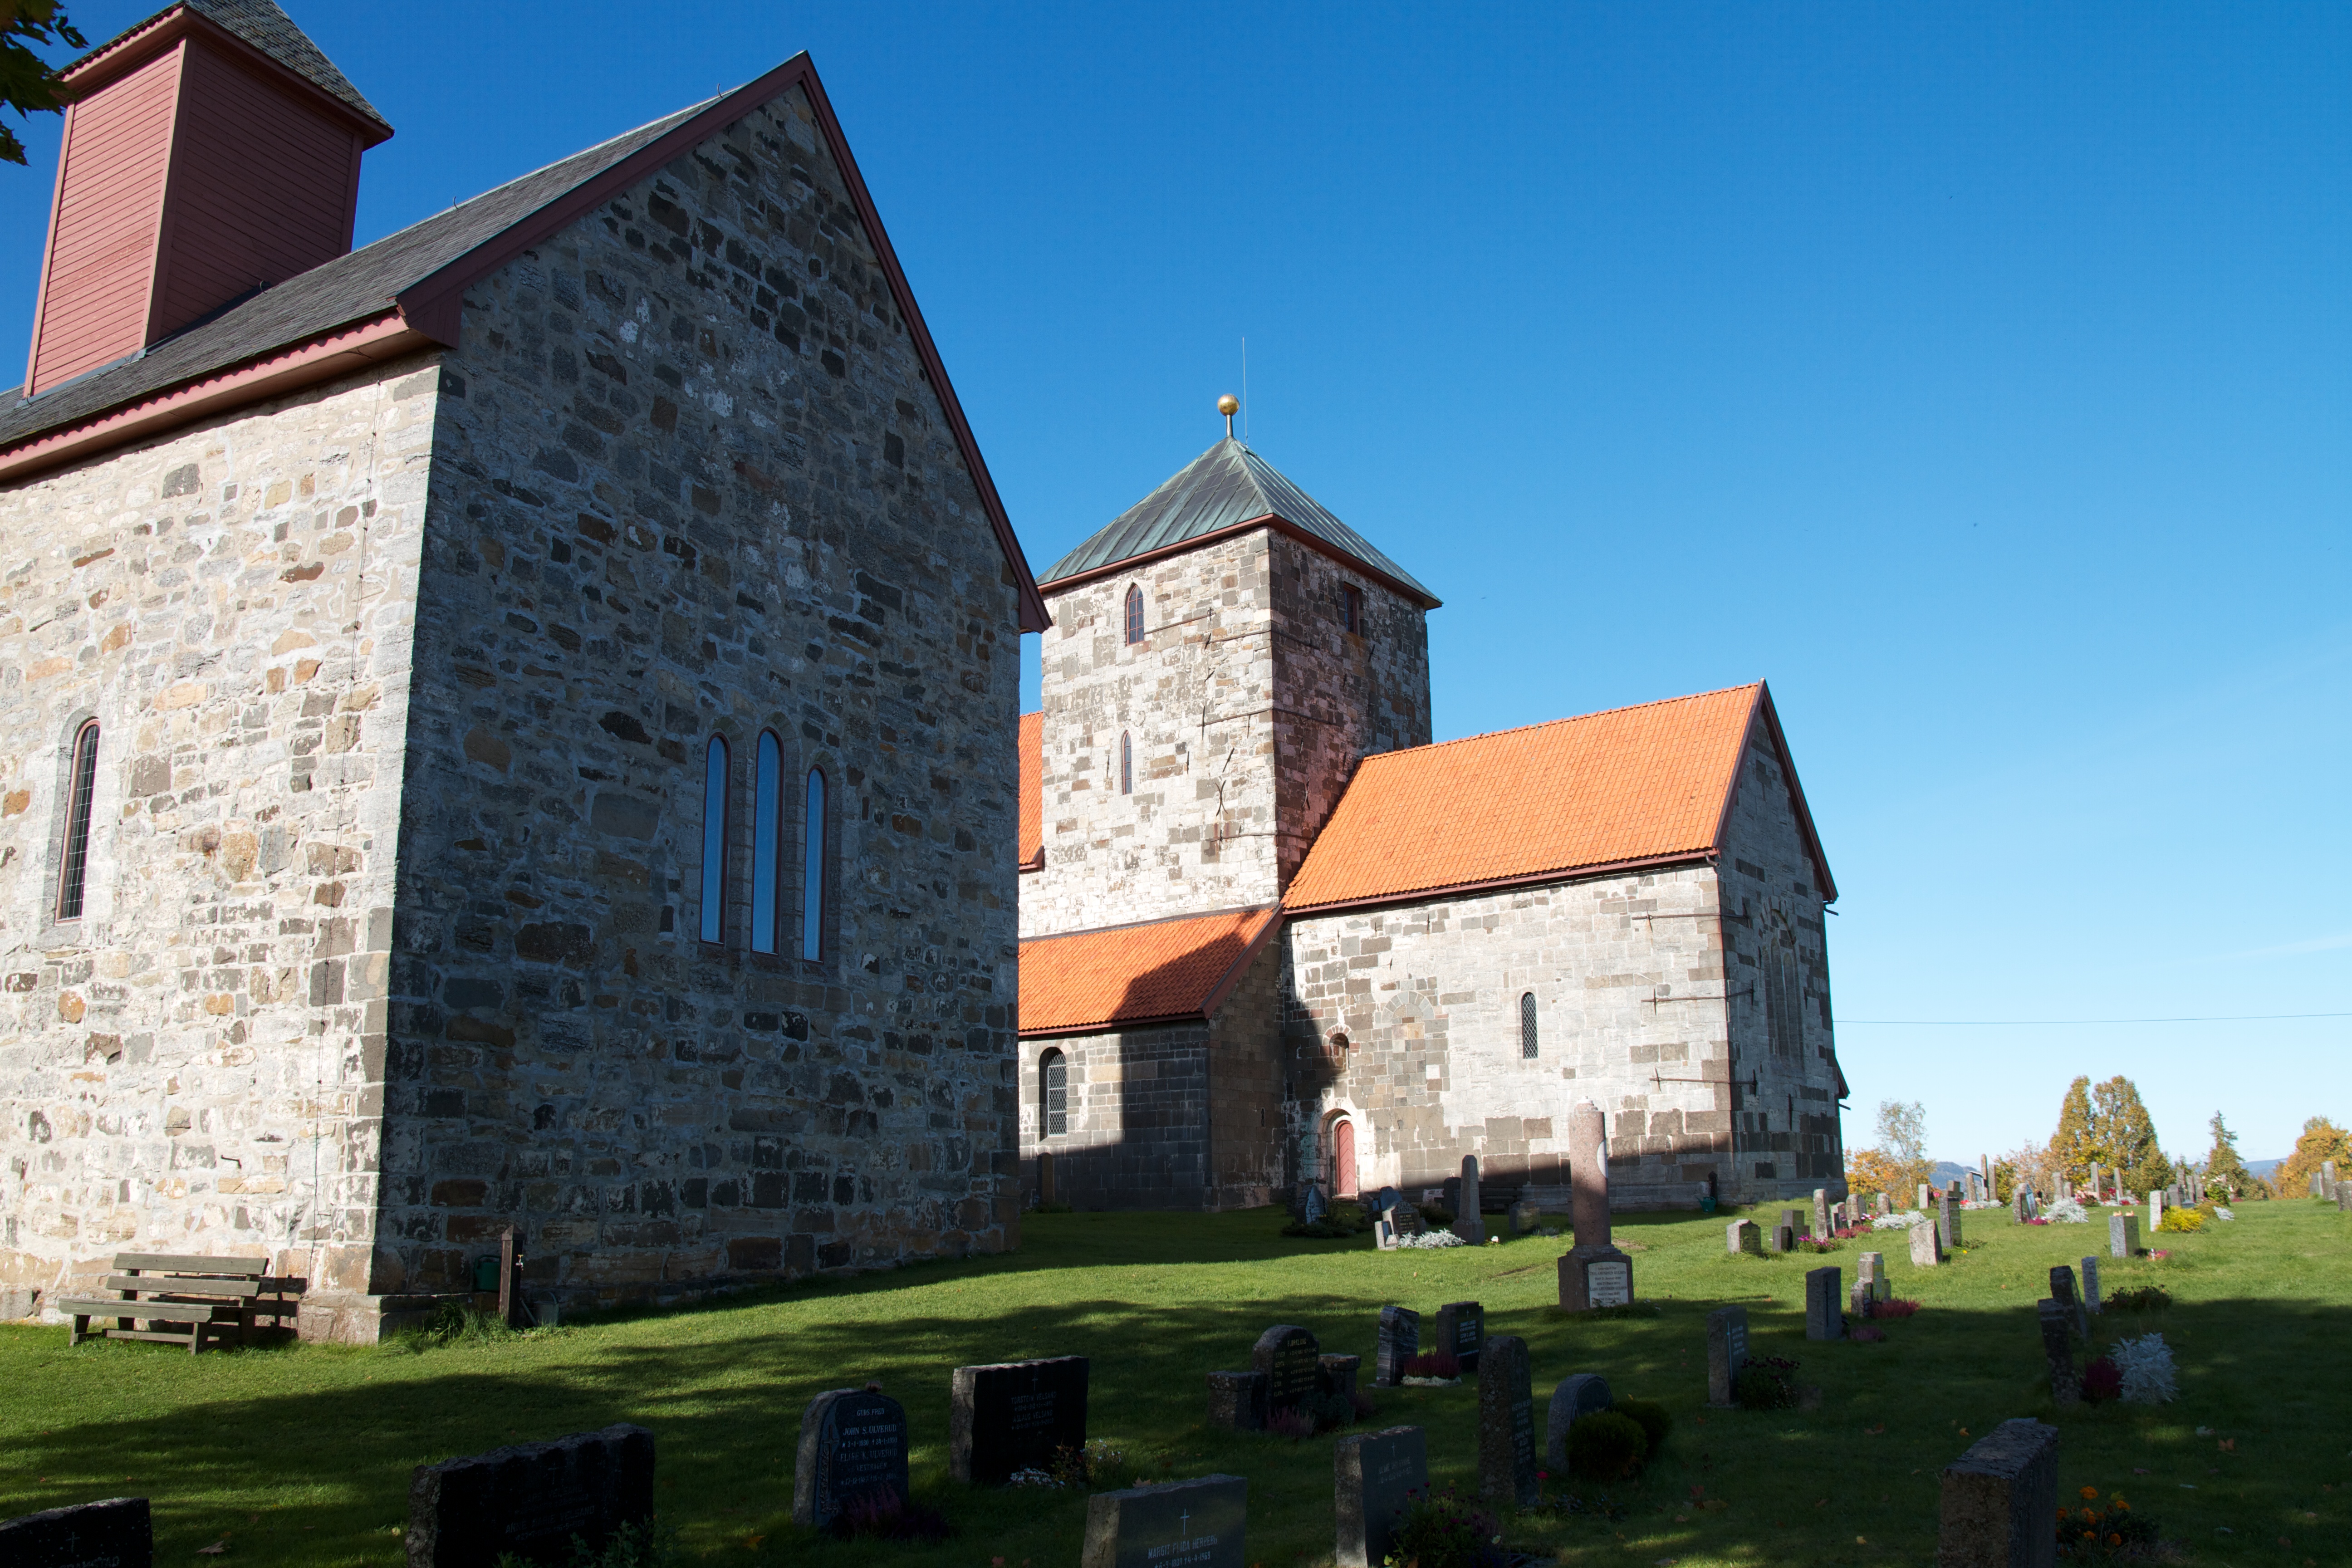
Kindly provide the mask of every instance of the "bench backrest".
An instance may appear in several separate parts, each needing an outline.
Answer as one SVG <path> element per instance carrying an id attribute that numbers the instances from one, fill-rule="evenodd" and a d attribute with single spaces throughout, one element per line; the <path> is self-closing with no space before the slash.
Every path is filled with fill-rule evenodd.
<path id="1" fill-rule="evenodd" d="M 268 1259 L 262 1257 L 223 1258 L 124 1253 L 116 1255 L 112 1265 L 117 1271 L 127 1272 L 202 1276 L 258 1280 L 266 1275 Z"/>

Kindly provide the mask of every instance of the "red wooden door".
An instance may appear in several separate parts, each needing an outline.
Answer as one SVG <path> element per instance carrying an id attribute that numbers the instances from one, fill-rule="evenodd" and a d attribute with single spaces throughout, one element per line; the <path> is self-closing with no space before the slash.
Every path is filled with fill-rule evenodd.
<path id="1" fill-rule="evenodd" d="M 1341 1119 L 1335 1125 L 1333 1145 L 1333 1190 L 1336 1197 L 1356 1198 L 1359 1192 L 1356 1166 L 1355 1134 L 1351 1120 Z"/>

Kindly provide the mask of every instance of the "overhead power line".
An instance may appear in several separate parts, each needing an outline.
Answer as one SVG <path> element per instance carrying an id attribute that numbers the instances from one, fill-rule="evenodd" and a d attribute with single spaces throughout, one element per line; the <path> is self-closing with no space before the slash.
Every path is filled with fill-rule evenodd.
<path id="1" fill-rule="evenodd" d="M 2305 1014 L 2082 1019 L 1998 1020 L 1906 1020 L 1837 1018 L 1836 1025 L 1875 1025 L 1913 1026 L 2026 1026 L 2175 1024 L 2221 1022 L 2302 1020 L 2352 1017 L 2352 1013 L 2308 1013 Z"/>

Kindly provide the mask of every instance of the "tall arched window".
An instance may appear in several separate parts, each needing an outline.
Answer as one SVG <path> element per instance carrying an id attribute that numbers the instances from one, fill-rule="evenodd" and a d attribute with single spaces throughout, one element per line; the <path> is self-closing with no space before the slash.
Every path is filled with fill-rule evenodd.
<path id="1" fill-rule="evenodd" d="M 1133 786 L 1133 771 L 1131 741 L 1129 733 L 1123 731 L 1119 742 L 1119 770 L 1120 792 L 1123 795 L 1131 794 Z"/>
<path id="2" fill-rule="evenodd" d="M 724 737 L 714 735 L 707 746 L 700 885 L 700 938 L 704 942 L 719 943 L 723 938 L 724 894 L 724 870 L 728 807 L 728 780 L 730 751 Z"/>
<path id="3" fill-rule="evenodd" d="M 782 865 L 781 828 L 782 823 L 782 757 L 781 744 L 772 731 L 761 732 L 756 753 L 752 883 L 751 946 L 754 952 L 774 954 L 779 950 L 781 921 L 778 900 Z"/>
<path id="4" fill-rule="evenodd" d="M 821 769 L 812 767 L 806 778 L 803 835 L 804 849 L 803 885 L 802 956 L 805 961 L 817 962 L 823 959 L 827 893 L 826 870 L 828 862 L 826 780 Z"/>
<path id="5" fill-rule="evenodd" d="M 1536 999 L 1531 993 L 1526 993 L 1520 998 L 1520 1026 L 1522 1056 L 1524 1059 L 1536 1059 L 1539 1053 L 1538 1010 Z"/>
<path id="6" fill-rule="evenodd" d="M 1125 643 L 1135 646 L 1144 640 L 1144 601 L 1139 586 L 1130 585 L 1125 597 Z"/>
<path id="7" fill-rule="evenodd" d="M 1067 1085 L 1066 1058 L 1060 1049 L 1048 1049 L 1042 1055 L 1039 1065 L 1041 1121 L 1042 1135 L 1059 1136 L 1067 1133 Z"/>
<path id="8" fill-rule="evenodd" d="M 82 918 L 87 881 L 88 851 L 100 726 L 94 720 L 85 723 L 77 733 L 71 763 L 67 818 L 57 902 L 57 920 L 62 922 Z"/>

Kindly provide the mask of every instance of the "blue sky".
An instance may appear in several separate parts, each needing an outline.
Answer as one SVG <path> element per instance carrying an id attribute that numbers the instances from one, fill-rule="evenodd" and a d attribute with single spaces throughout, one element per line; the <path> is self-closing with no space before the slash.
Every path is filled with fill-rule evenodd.
<path id="1" fill-rule="evenodd" d="M 2352 1120 L 2352 1017 L 1957 1028 L 1863 1020 L 2057 1020 L 2352 1013 L 2352 909 L 2347 909 L 2352 371 L 2352 10 L 2321 6 L 1107 7 L 289 5 L 400 132 L 366 161 L 361 240 L 812 49 L 1034 563 L 1042 568 L 1211 442 L 1247 336 L 1252 443 L 1447 601 L 1431 620 L 1439 738 L 1769 678 L 1843 891 L 1831 949 L 1855 1144 L 1882 1098 L 1924 1100 L 1936 1153 L 1967 1160 L 2047 1136 L 2074 1073 L 2135 1078 L 2169 1148 L 2200 1151 L 2218 1108 L 2252 1157 L 2284 1153 L 2305 1115 Z M 22 365 L 55 162 L 56 121 L 32 125 L 33 171 L 0 170 L 1 364 Z M 71 7 L 94 40 L 148 13 L 112 3 Z"/>

